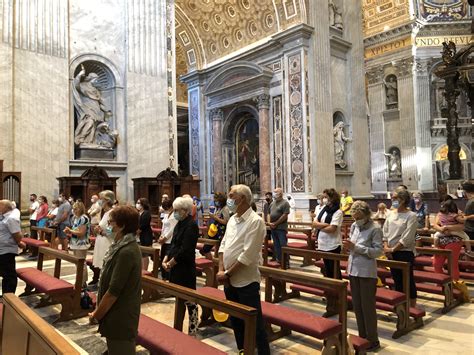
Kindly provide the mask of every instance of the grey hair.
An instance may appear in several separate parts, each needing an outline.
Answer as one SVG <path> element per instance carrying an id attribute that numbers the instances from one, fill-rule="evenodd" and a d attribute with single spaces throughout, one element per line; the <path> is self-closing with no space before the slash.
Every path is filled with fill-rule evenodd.
<path id="1" fill-rule="evenodd" d="M 4 206 L 5 207 L 7 211 L 12 211 L 14 209 L 11 201 L 6 199 L 2 200 L 0 200 L 0 204 Z"/>
<path id="2" fill-rule="evenodd" d="M 362 213 L 365 217 L 369 218 L 371 216 L 372 212 L 369 206 L 366 202 L 358 200 L 353 203 L 353 204 L 350 211 L 352 215 L 355 213 Z"/>
<path id="3" fill-rule="evenodd" d="M 186 197 L 179 197 L 175 199 L 173 203 L 173 207 L 175 210 L 178 209 L 186 210 L 189 213 L 191 213 L 193 208 L 193 202 L 192 198 Z"/>
<path id="4" fill-rule="evenodd" d="M 241 184 L 237 185 L 233 185 L 231 188 L 234 192 L 243 197 L 244 197 L 247 203 L 250 204 L 253 202 L 253 198 L 252 193 L 250 189 L 247 185 Z"/>
<path id="5" fill-rule="evenodd" d="M 113 191 L 109 190 L 104 190 L 99 193 L 99 196 L 100 198 L 105 200 L 111 204 L 109 205 L 113 205 L 115 202 L 115 195 Z"/>
<path id="6" fill-rule="evenodd" d="M 393 192 L 395 192 L 398 199 L 402 202 L 405 207 L 408 207 L 410 203 L 411 197 L 411 195 L 409 191 L 401 187 L 399 187 Z"/>

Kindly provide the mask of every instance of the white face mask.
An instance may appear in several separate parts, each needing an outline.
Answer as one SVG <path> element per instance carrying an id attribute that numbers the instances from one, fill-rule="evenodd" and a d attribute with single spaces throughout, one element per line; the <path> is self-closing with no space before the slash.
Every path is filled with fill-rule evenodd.
<path id="1" fill-rule="evenodd" d="M 328 198 L 323 198 L 322 201 L 323 205 L 327 205 L 328 203 Z"/>
<path id="2" fill-rule="evenodd" d="M 359 227 L 365 224 L 366 222 L 366 220 L 364 219 L 358 219 L 360 220 L 356 220 L 355 222 Z"/>
<path id="3" fill-rule="evenodd" d="M 141 210 L 142 208 L 141 204 L 140 203 L 136 203 L 136 208 L 137 210 Z"/>

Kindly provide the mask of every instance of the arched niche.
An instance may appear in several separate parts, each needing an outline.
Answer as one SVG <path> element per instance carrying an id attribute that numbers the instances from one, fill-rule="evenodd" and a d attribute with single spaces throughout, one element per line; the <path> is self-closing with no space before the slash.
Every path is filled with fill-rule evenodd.
<path id="1" fill-rule="evenodd" d="M 393 109 L 397 109 L 399 100 L 398 99 L 398 80 L 396 75 L 394 74 L 390 74 L 385 77 L 384 81 L 385 89 L 385 93 L 386 100 L 385 102 L 387 111 L 388 110 Z"/>
<path id="2" fill-rule="evenodd" d="M 126 161 L 126 155 L 125 142 L 126 137 L 125 112 L 125 104 L 123 76 L 112 62 L 108 59 L 102 56 L 94 54 L 86 54 L 75 57 L 71 62 L 69 68 L 69 76 L 71 88 L 74 82 L 74 79 L 84 67 L 86 74 L 94 73 L 97 75 L 96 86 L 100 93 L 102 102 L 106 110 L 110 110 L 112 115 L 107 117 L 103 116 L 111 131 L 117 131 L 118 135 L 117 143 L 113 153 L 113 157 L 103 157 L 91 158 L 94 160 L 111 160 Z M 78 112 L 74 105 L 74 96 L 71 100 L 70 112 L 71 120 L 70 128 L 73 138 L 78 124 Z M 77 145 L 72 144 L 72 154 L 75 159 L 79 159 Z"/>

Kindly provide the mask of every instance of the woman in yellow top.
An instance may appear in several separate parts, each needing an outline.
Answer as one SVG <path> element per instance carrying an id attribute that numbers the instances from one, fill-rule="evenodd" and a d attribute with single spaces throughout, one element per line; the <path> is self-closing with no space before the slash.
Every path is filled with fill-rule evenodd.
<path id="1" fill-rule="evenodd" d="M 347 190 L 343 190 L 341 193 L 340 205 L 340 209 L 343 211 L 344 215 L 350 216 L 351 215 L 350 211 L 353 203 L 353 199 L 349 194 Z"/>

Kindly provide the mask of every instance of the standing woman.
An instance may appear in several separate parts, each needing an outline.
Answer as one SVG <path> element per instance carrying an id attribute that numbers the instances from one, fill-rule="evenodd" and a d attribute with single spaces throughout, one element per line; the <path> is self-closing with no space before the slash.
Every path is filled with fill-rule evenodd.
<path id="1" fill-rule="evenodd" d="M 351 208 L 351 214 L 355 221 L 351 226 L 349 239 L 343 241 L 344 249 L 350 252 L 348 263 L 348 271 L 352 295 L 352 299 L 358 327 L 359 336 L 368 340 L 370 345 L 367 351 L 374 351 L 380 347 L 377 329 L 376 295 L 377 283 L 377 265 L 375 259 L 383 254 L 382 230 L 371 220 L 371 211 L 369 206 L 366 202 L 360 201 L 355 201 Z"/>
<path id="2" fill-rule="evenodd" d="M 140 245 L 145 246 L 152 246 L 153 242 L 153 233 L 151 227 L 151 221 L 150 206 L 148 200 L 145 198 L 139 198 L 136 203 L 136 208 L 139 213 L 139 228 L 137 232 L 139 236 Z M 148 270 L 149 260 L 149 256 L 143 256 L 142 261 L 142 267 L 144 270 Z"/>
<path id="3" fill-rule="evenodd" d="M 323 191 L 323 201 L 326 202 L 324 206 L 320 211 L 313 223 L 313 228 L 319 231 L 318 234 L 318 250 L 325 252 L 341 254 L 341 250 L 342 240 L 340 231 L 343 219 L 343 213 L 340 207 L 340 197 L 337 191 L 331 188 Z M 341 274 L 340 270 L 335 270 L 334 261 L 327 259 L 323 259 L 325 267 L 325 276 L 332 278 L 341 278 Z"/>
<path id="4" fill-rule="evenodd" d="M 141 253 L 136 240 L 136 232 L 138 228 L 138 212 L 131 206 L 118 206 L 108 214 L 108 219 L 114 236 L 114 241 L 104 257 L 103 269 L 100 278 L 96 309 L 89 315 L 91 323 L 97 321 L 99 325 L 99 331 L 107 342 L 108 354 L 113 355 L 117 354 L 124 355 L 135 354 L 135 339 L 137 335 L 141 300 Z"/>
<path id="5" fill-rule="evenodd" d="M 174 228 L 173 237 L 170 248 L 162 263 L 163 268 L 170 273 L 170 282 L 196 290 L 195 250 L 199 234 L 199 230 L 197 225 L 192 216 L 193 206 L 193 199 L 184 197 L 179 197 L 173 202 L 174 218 L 179 221 Z M 192 303 L 186 303 L 189 316 L 189 325 L 188 334 L 196 334 L 198 323 L 198 310 L 196 304 Z"/>
<path id="6" fill-rule="evenodd" d="M 397 261 L 409 262 L 410 266 L 410 307 L 416 307 L 417 292 L 413 272 L 413 266 L 414 260 L 416 232 L 418 224 L 416 213 L 410 211 L 408 207 L 410 203 L 410 194 L 406 189 L 399 187 L 394 192 L 392 196 L 392 211 L 387 217 L 383 227 L 384 243 L 384 251 L 386 255 Z M 395 284 L 396 291 L 403 292 L 403 276 L 401 270 L 395 269 L 391 269 L 392 276 Z"/>
<path id="7" fill-rule="evenodd" d="M 227 198 L 226 193 L 216 192 L 214 195 L 214 204 L 217 210 L 213 213 L 209 213 L 210 220 L 214 220 L 212 224 L 214 224 L 216 233 L 212 236 L 209 231 L 207 236 L 216 240 L 221 240 L 225 234 L 226 227 L 228 222 L 230 218 L 230 212 L 226 204 Z M 200 252 L 204 256 L 208 259 L 212 260 L 212 256 L 211 252 L 213 248 L 213 245 L 205 244 Z"/>
<path id="8" fill-rule="evenodd" d="M 75 202 L 72 208 L 74 217 L 72 223 L 72 227 L 66 227 L 64 231 L 70 239 L 69 248 L 73 253 L 75 257 L 86 259 L 87 255 L 87 252 L 90 247 L 89 238 L 90 226 L 90 222 L 89 218 L 86 214 L 86 210 L 84 204 L 81 202 Z M 86 266 L 84 263 L 83 274 L 83 284 L 87 285 L 87 281 L 88 275 Z"/>
<path id="9" fill-rule="evenodd" d="M 102 216 L 101 220 L 94 230 L 96 238 L 93 255 L 93 262 L 94 274 L 93 279 L 88 285 L 95 285 L 99 281 L 100 269 L 102 268 L 104 257 L 114 239 L 113 231 L 109 225 L 109 216 L 113 208 L 115 201 L 115 194 L 109 190 L 105 190 L 99 193 L 99 204 L 102 209 Z M 137 218 L 137 224 L 138 222 L 138 216 Z"/>
<path id="10" fill-rule="evenodd" d="M 38 227 L 46 227 L 46 223 L 48 219 L 47 217 L 48 213 L 48 208 L 49 210 L 47 198 L 45 196 L 41 195 L 38 200 L 39 203 L 39 207 L 37 211 L 36 218 L 36 223 Z"/>
<path id="11" fill-rule="evenodd" d="M 163 212 L 164 210 L 162 221 L 162 229 L 160 237 L 158 242 L 161 246 L 160 255 L 161 260 L 164 260 L 170 248 L 175 227 L 178 222 L 174 217 L 172 203 L 172 201 L 168 199 L 165 199 L 162 204 Z M 165 280 L 169 280 L 169 273 L 161 267 L 162 278 Z"/>

